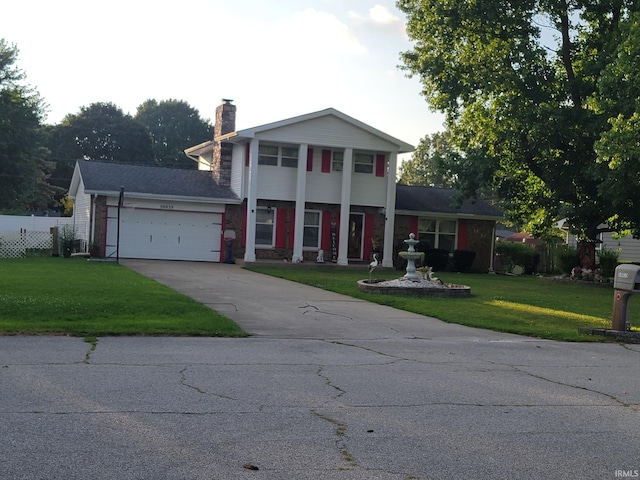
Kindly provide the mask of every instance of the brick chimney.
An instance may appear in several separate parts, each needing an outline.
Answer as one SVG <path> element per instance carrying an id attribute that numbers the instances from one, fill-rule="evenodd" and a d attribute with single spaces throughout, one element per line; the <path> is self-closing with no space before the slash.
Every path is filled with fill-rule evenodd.
<path id="1" fill-rule="evenodd" d="M 222 104 L 216 108 L 216 115 L 214 129 L 214 142 L 213 159 L 211 168 L 214 178 L 219 185 L 227 187 L 230 186 L 231 179 L 232 143 L 220 142 L 216 139 L 221 136 L 235 131 L 236 106 L 232 104 L 230 99 L 222 99 Z"/>

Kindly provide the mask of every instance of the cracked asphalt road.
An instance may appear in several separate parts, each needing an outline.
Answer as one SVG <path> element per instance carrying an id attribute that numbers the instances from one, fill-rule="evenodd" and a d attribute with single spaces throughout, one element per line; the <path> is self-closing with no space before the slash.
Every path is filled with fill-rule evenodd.
<path id="1" fill-rule="evenodd" d="M 246 339 L 101 337 L 95 346 L 72 337 L 0 337 L 0 479 L 399 479 L 616 479 L 640 470 L 640 345 L 560 343 L 466 328 L 254 274 L 234 266 L 168 262 L 125 261 L 126 265 L 211 305 L 255 335 Z"/>

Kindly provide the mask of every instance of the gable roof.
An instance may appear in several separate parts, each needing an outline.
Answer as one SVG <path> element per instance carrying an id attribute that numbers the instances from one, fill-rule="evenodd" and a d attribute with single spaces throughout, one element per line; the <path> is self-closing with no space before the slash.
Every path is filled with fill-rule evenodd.
<path id="1" fill-rule="evenodd" d="M 459 208 L 456 202 L 456 190 L 449 188 L 397 185 L 396 190 L 396 214 L 436 214 L 440 216 L 453 216 L 461 218 L 470 218 L 499 219 L 503 217 L 501 211 L 484 200 L 478 199 L 474 202 L 466 199 Z"/>
<path id="2" fill-rule="evenodd" d="M 323 110 L 318 111 L 259 126 L 237 131 L 215 138 L 216 141 L 235 141 L 254 138 L 257 134 L 295 124 L 326 117 L 334 117 L 350 124 L 375 136 L 379 137 L 392 144 L 398 146 L 398 153 L 404 153 L 411 152 L 415 150 L 414 146 L 389 135 L 339 111 L 333 108 L 328 108 Z M 201 144 L 193 148 L 201 147 L 205 144 Z"/>
<path id="3" fill-rule="evenodd" d="M 219 186 L 210 172 L 197 170 L 177 169 L 155 166 L 137 165 L 78 160 L 76 164 L 69 191 L 70 197 L 75 198 L 81 180 L 84 186 L 85 193 L 111 196 L 119 194 L 122 185 L 127 195 L 149 198 L 166 198 L 203 201 L 214 203 L 240 203 L 240 200 L 230 188 Z"/>

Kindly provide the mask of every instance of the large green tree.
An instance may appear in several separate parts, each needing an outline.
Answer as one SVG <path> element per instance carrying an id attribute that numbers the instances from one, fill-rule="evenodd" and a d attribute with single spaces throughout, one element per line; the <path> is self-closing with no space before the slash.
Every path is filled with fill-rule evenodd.
<path id="1" fill-rule="evenodd" d="M 68 188 L 76 160 L 94 160 L 107 162 L 137 164 L 156 164 L 153 153 L 151 136 L 146 127 L 112 103 L 95 103 L 81 108 L 80 113 L 67 115 L 60 124 L 53 127 L 49 133 L 48 143 L 51 154 L 51 160 L 55 162 L 56 168 L 51 180 L 52 184 Z"/>
<path id="2" fill-rule="evenodd" d="M 18 48 L 0 38 L 0 212 L 21 212 L 25 210 L 44 210 L 48 208 L 48 202 L 51 192 L 46 182 L 49 167 L 44 160 L 46 152 L 42 143 L 41 125 L 44 115 L 45 107 L 37 91 L 22 83 L 26 75 L 15 65 L 18 55 Z"/>
<path id="3" fill-rule="evenodd" d="M 406 185 L 417 185 L 437 187 L 451 187 L 455 180 L 448 170 L 449 166 L 457 161 L 458 152 L 451 148 L 449 141 L 449 135 L 447 131 L 426 136 L 422 138 L 418 146 L 410 159 L 403 162 L 399 170 L 399 183 Z"/>
<path id="4" fill-rule="evenodd" d="M 199 112 L 185 101 L 169 99 L 158 102 L 154 99 L 149 99 L 138 107 L 135 119 L 147 127 L 152 136 L 154 157 L 160 166 L 197 169 L 197 164 L 184 155 L 185 149 L 213 137 L 213 127 L 205 120 L 201 118 Z"/>
<path id="5" fill-rule="evenodd" d="M 638 136 L 636 97 L 629 97 L 629 90 L 614 87 L 634 75 L 631 59 L 621 61 L 620 56 L 631 47 L 629 38 L 638 38 L 637 13 L 640 7 L 636 0 L 482 0 L 454 2 L 447 0 L 398 0 L 398 6 L 407 16 L 407 30 L 414 47 L 401 55 L 408 74 L 420 76 L 423 86 L 423 94 L 432 107 L 445 113 L 452 143 L 461 155 L 451 158 L 450 170 L 455 173 L 457 189 L 470 198 L 485 187 L 494 191 L 501 200 L 503 209 L 512 220 L 527 226 L 532 233 L 543 234 L 561 217 L 566 217 L 578 234 L 594 240 L 603 228 L 617 230 L 630 226 L 636 234 L 640 233 L 637 208 L 620 208 L 624 202 L 616 185 L 633 180 L 625 193 L 638 198 L 638 178 L 631 178 L 621 162 L 612 161 L 614 144 L 626 145 Z M 609 148 L 610 159 L 604 152 Z"/>

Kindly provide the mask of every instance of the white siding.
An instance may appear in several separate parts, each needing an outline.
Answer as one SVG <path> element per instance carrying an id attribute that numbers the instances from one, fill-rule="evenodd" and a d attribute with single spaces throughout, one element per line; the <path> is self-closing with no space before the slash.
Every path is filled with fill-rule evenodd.
<path id="1" fill-rule="evenodd" d="M 49 232 L 49 229 L 53 227 L 69 224 L 73 224 L 74 221 L 72 217 L 46 217 L 28 216 L 6 215 L 0 215 L 0 232 L 18 232 L 22 229 L 28 231 L 38 231 Z"/>
<path id="2" fill-rule="evenodd" d="M 386 201 L 387 177 L 377 177 L 373 174 L 353 173 L 352 180 L 351 199 L 351 203 L 355 205 L 372 206 L 385 207 Z"/>
<path id="3" fill-rule="evenodd" d="M 602 242 L 601 246 L 606 249 L 619 251 L 619 260 L 624 261 L 631 261 L 636 262 L 640 261 L 640 240 L 635 239 L 631 236 L 626 236 L 618 239 L 614 239 L 611 233 L 602 233 L 601 238 Z"/>
<path id="4" fill-rule="evenodd" d="M 245 192 L 243 188 L 243 179 L 245 160 L 245 155 L 246 149 L 245 145 L 233 145 L 232 155 L 231 186 L 232 191 L 242 199 Z"/>
<path id="5" fill-rule="evenodd" d="M 383 151 L 396 151 L 398 146 L 342 120 L 332 117 L 321 117 L 262 132 L 256 133 L 256 138 L 264 141 L 297 144 L 303 143 L 328 147 L 348 148 Z"/>
<path id="6" fill-rule="evenodd" d="M 80 182 L 74 202 L 73 215 L 74 222 L 76 226 L 76 233 L 77 237 L 87 242 L 90 240 L 90 229 L 91 207 L 91 196 L 85 193 L 83 182 Z"/>
<path id="7" fill-rule="evenodd" d="M 296 193 L 296 186 L 297 168 L 263 165 L 258 165 L 258 187 L 257 198 L 264 199 L 290 201 L 295 201 Z"/>

